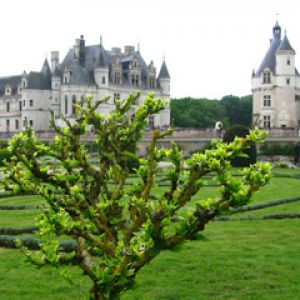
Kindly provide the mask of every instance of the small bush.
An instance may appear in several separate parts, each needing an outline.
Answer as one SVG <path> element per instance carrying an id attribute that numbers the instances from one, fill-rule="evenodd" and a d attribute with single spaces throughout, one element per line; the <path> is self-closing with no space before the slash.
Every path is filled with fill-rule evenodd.
<path id="1" fill-rule="evenodd" d="M 249 147 L 242 152 L 244 153 L 248 156 L 246 157 L 238 157 L 231 160 L 231 164 L 236 167 L 244 167 L 256 163 L 256 159 L 257 155 L 255 144 L 251 143 L 249 143 Z M 246 137 L 249 133 L 249 129 L 246 127 L 242 125 L 237 124 L 229 127 L 226 131 L 223 137 L 223 141 L 227 143 L 229 143 L 233 141 L 235 137 Z"/>

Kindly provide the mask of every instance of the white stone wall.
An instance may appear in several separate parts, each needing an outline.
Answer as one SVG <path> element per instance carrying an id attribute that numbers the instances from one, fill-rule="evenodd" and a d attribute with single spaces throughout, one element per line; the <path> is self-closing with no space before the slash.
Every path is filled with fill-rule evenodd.
<path id="1" fill-rule="evenodd" d="M 20 115 L 21 117 L 20 108 L 20 95 L 14 95 L 12 96 L 5 97 L 0 98 L 0 132 L 13 132 L 18 131 L 20 130 Z M 18 120 L 19 128 L 16 128 L 16 120 Z M 6 103 L 9 103 L 9 112 L 7 111 L 7 107 Z M 6 123 L 9 122 L 9 124 Z"/>
<path id="2" fill-rule="evenodd" d="M 50 90 L 42 90 L 24 89 L 22 92 L 22 110 L 21 114 L 22 124 L 23 125 L 24 120 L 27 119 L 28 123 L 33 122 L 33 128 L 36 130 L 49 130 L 50 113 L 49 111 L 51 104 L 52 99 L 52 95 Z"/>
<path id="3" fill-rule="evenodd" d="M 295 55 L 294 55 L 288 51 L 278 51 L 276 54 L 276 74 L 279 75 L 295 75 Z M 287 61 L 288 59 L 290 62 L 290 64 L 288 66 Z"/>

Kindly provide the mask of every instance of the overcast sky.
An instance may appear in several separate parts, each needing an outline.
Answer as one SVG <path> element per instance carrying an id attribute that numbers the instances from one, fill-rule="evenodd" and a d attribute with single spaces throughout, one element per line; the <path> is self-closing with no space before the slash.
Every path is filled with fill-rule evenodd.
<path id="1" fill-rule="evenodd" d="M 139 41 L 141 53 L 148 64 L 153 59 L 158 73 L 164 56 L 171 76 L 171 97 L 191 96 L 196 97 L 219 98 L 225 95 L 246 95 L 251 93 L 251 74 L 253 68 L 257 69 L 262 60 L 269 45 L 269 40 L 272 36 L 272 30 L 277 18 L 283 30 L 287 29 L 287 34 L 293 48 L 300 53 L 300 2 L 295 0 L 225 0 L 147 0 L 83 0 L 6 0 L 1 3 L 0 27 L 1 31 L 0 66 L 0 76 L 21 74 L 23 70 L 40 70 L 46 55 L 50 58 L 50 51 L 58 50 L 62 61 L 69 48 L 73 47 L 75 38 L 83 34 L 87 45 L 98 44 L 102 34 L 105 50 L 115 46 L 136 45 Z M 300 67 L 300 58 L 295 64 Z"/>

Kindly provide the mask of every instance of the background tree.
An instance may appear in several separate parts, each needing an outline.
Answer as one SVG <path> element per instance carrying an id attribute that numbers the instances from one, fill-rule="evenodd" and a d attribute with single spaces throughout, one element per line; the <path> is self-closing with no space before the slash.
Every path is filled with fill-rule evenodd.
<path id="1" fill-rule="evenodd" d="M 175 99 L 171 101 L 171 119 L 174 120 L 174 127 L 184 127 L 199 128 L 203 129 L 208 128 L 214 128 L 216 120 L 222 120 L 223 124 L 227 125 L 227 121 L 225 115 L 225 109 L 220 104 L 218 100 L 200 99 L 194 99 L 189 97 L 187 98 L 179 99 Z"/>
<path id="2" fill-rule="evenodd" d="M 72 124 L 65 118 L 66 128 L 57 127 L 53 118 L 51 122 L 57 134 L 53 142 L 46 146 L 37 140 L 32 129 L 28 127 L 24 132 L 14 136 L 8 145 L 12 157 L 5 170 L 5 179 L 2 183 L 8 189 L 31 191 L 44 197 L 47 203 L 43 208 L 38 222 L 41 250 L 33 252 L 20 245 L 29 260 L 40 267 L 48 265 L 57 266 L 75 264 L 91 279 L 92 285 L 89 294 L 89 299 L 119 299 L 121 291 L 131 286 L 138 271 L 161 251 L 172 247 L 186 239 L 192 239 L 198 231 L 203 230 L 207 222 L 224 211 L 229 212 L 231 208 L 246 204 L 254 192 L 269 181 L 270 175 L 269 165 L 260 163 L 244 169 L 242 178 L 232 176 L 229 160 L 232 156 L 239 155 L 249 141 L 262 141 L 263 133 L 256 131 L 243 138 L 239 138 L 228 144 L 214 141 L 212 148 L 204 153 L 195 153 L 186 161 L 175 144 L 168 150 L 156 148 L 157 140 L 168 134 L 155 130 L 145 158 L 140 159 L 140 165 L 136 171 L 138 178 L 131 187 L 125 187 L 129 174 L 126 162 L 131 153 L 132 146 L 142 137 L 147 118 L 165 107 L 165 103 L 160 99 L 155 99 L 150 94 L 136 110 L 133 118 L 128 115 L 139 94 L 129 96 L 125 101 L 115 100 L 116 108 L 107 117 L 97 112 L 98 106 L 106 102 L 108 98 L 94 102 L 89 97 L 76 105 L 76 120 Z M 196 195 L 203 185 L 202 177 L 213 171 L 221 188 L 220 199 L 190 200 Z M 166 172 L 170 185 L 166 191 L 153 194 L 158 164 L 162 159 L 172 161 L 172 167 Z M 86 146 L 79 141 L 89 125 L 94 126 L 99 159 L 98 163 L 91 162 Z M 76 244 L 75 251 L 65 254 L 59 243 L 59 236 L 69 236 Z M 55 167 L 44 163 L 44 159 L 51 157 L 56 163 Z M 70 277 L 66 267 L 65 277 Z"/>
<path id="3" fill-rule="evenodd" d="M 224 97 L 220 100 L 220 104 L 224 107 L 226 116 L 230 125 L 238 124 L 243 125 L 249 128 L 251 127 L 252 117 L 252 95 L 245 96 L 243 97 L 239 97 L 231 95 L 229 95 Z"/>

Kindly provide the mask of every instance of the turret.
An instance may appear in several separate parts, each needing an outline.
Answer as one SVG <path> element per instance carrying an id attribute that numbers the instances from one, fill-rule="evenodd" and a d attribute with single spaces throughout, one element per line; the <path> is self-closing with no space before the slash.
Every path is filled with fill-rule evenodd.
<path id="1" fill-rule="evenodd" d="M 52 73 L 52 80 L 51 78 L 52 84 L 52 89 L 60 89 L 61 83 L 61 75 L 62 75 L 60 70 L 59 67 L 60 66 L 55 66 L 55 68 L 53 72 Z"/>
<path id="2" fill-rule="evenodd" d="M 162 94 L 168 97 L 170 96 L 170 76 L 166 65 L 165 60 L 164 60 L 161 67 L 158 78 L 158 81 L 162 91 Z"/>
<path id="3" fill-rule="evenodd" d="M 279 75 L 295 75 L 295 51 L 291 46 L 286 34 L 285 32 L 285 35 L 278 48 L 276 52 L 276 74 Z"/>
<path id="4" fill-rule="evenodd" d="M 51 54 L 51 72 L 53 73 L 55 69 L 55 68 L 59 66 L 59 52 L 57 51 L 52 51 Z"/>
<path id="5" fill-rule="evenodd" d="M 98 87 L 107 88 L 109 84 L 109 69 L 106 57 L 105 51 L 102 45 L 102 38 L 100 41 L 100 47 L 98 55 L 94 64 L 94 73 L 95 81 Z"/>

